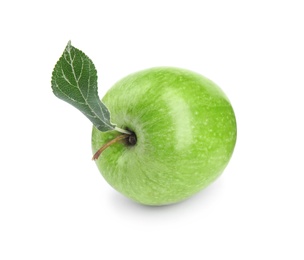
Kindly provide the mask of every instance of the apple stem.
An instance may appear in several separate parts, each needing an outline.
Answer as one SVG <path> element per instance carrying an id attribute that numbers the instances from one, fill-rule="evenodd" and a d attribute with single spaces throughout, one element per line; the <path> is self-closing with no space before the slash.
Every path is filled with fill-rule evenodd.
<path id="1" fill-rule="evenodd" d="M 107 148 L 113 144 L 116 143 L 121 140 L 130 137 L 130 134 L 121 134 L 123 135 L 119 135 L 115 138 L 111 140 L 105 144 L 96 152 L 92 158 L 92 160 L 97 160 L 102 152 Z"/>
<path id="2" fill-rule="evenodd" d="M 122 129 L 116 126 L 115 126 L 114 130 L 118 131 L 118 132 L 131 135 L 131 132 L 127 131 L 129 130 Z"/>

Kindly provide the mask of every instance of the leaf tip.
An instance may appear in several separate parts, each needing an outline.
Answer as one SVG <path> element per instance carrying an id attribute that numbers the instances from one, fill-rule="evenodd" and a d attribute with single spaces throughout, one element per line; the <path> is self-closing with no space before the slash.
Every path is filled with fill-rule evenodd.
<path id="1" fill-rule="evenodd" d="M 69 40 L 66 47 L 66 51 L 70 52 L 71 48 L 72 48 L 71 41 L 72 40 Z"/>

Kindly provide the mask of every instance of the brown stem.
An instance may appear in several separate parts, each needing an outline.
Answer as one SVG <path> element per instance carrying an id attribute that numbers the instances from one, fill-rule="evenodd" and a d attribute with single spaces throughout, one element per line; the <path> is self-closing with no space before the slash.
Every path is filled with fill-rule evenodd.
<path id="1" fill-rule="evenodd" d="M 115 138 L 102 146 L 94 155 L 92 159 L 93 160 L 97 160 L 102 152 L 107 148 L 113 144 L 118 142 L 119 141 L 123 139 L 125 139 L 131 135 L 127 134 L 121 134 L 123 135 L 119 135 Z"/>

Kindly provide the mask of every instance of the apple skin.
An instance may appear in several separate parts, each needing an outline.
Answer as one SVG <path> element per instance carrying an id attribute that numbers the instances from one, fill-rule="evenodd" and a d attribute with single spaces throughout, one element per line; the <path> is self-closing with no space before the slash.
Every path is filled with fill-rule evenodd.
<path id="1" fill-rule="evenodd" d="M 134 132 L 137 138 L 137 143 L 133 146 L 123 142 L 113 144 L 102 153 L 96 163 L 105 180 L 115 189 L 133 200 L 146 205 L 164 205 L 178 202 L 190 197 L 204 188 L 211 183 L 221 174 L 231 158 L 236 142 L 236 121 L 233 109 L 228 99 L 221 89 L 210 80 L 194 72 L 178 68 L 166 67 L 158 67 L 137 72 L 125 77 L 113 86 L 104 96 L 103 101 L 111 112 L 111 121 L 116 123 L 120 128 L 128 129 Z M 122 133 L 116 131 L 102 132 L 93 127 L 92 136 L 92 149 L 94 153 L 104 144 Z"/>

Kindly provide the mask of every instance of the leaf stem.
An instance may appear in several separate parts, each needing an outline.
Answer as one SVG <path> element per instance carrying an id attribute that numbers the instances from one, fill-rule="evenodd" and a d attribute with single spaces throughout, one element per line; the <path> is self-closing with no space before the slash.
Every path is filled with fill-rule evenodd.
<path id="1" fill-rule="evenodd" d="M 114 130 L 115 130 L 122 133 L 126 134 L 131 135 L 131 132 L 127 131 L 129 130 L 122 129 L 116 126 L 115 126 Z"/>
<path id="2" fill-rule="evenodd" d="M 131 135 L 127 134 L 121 134 L 123 135 L 118 135 L 117 137 L 112 140 L 111 140 L 105 144 L 96 152 L 92 158 L 92 160 L 97 160 L 102 152 L 107 148 L 113 144 L 116 143 L 121 140 L 124 139 L 128 138 Z"/>

